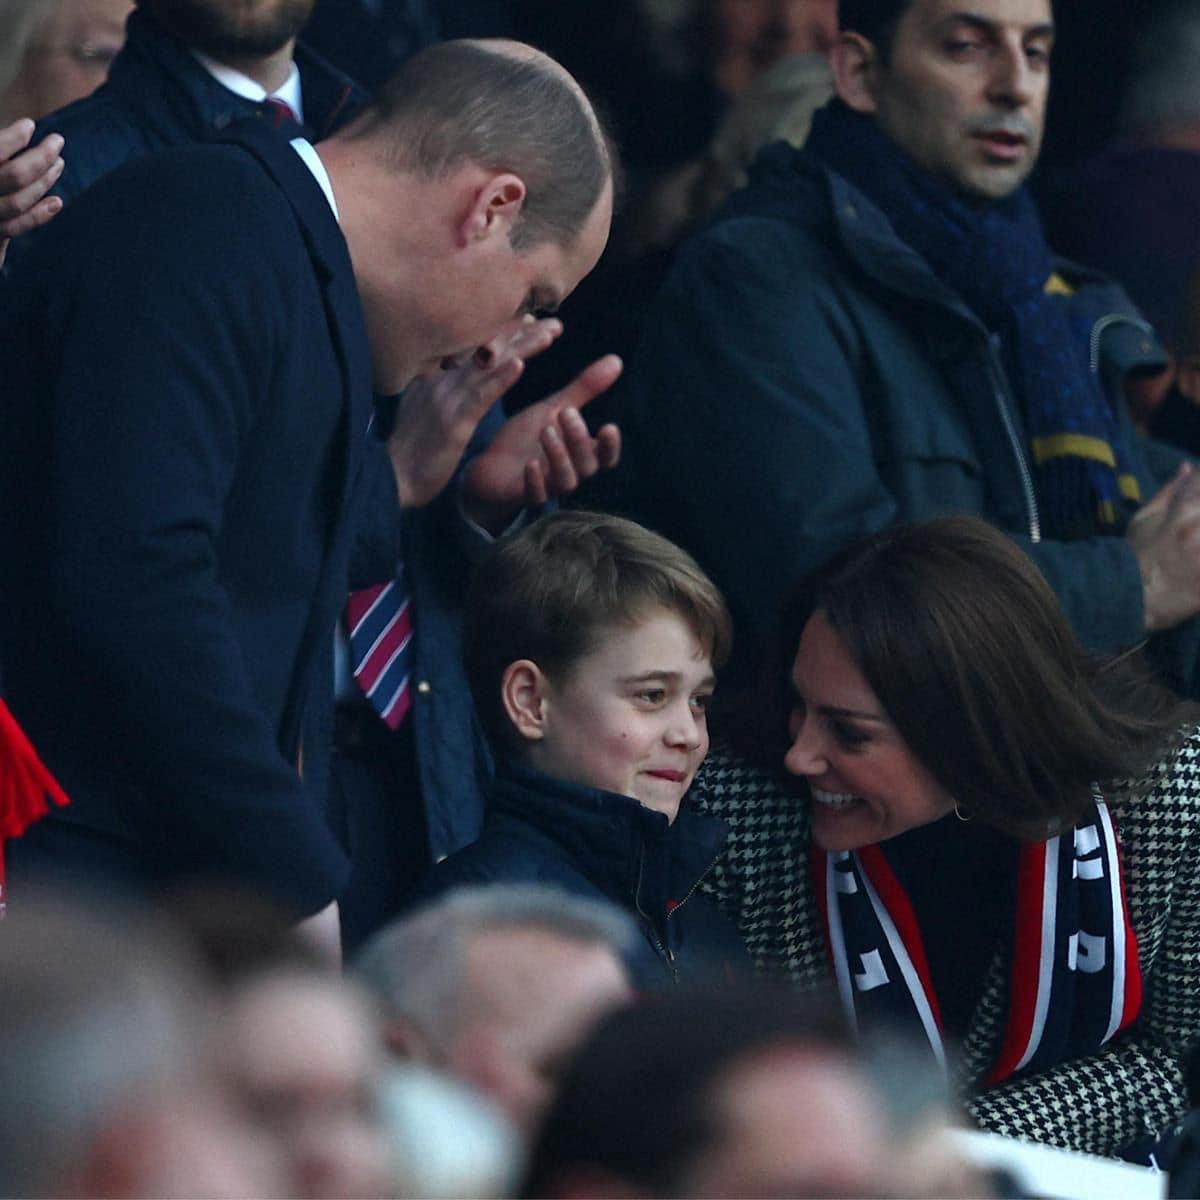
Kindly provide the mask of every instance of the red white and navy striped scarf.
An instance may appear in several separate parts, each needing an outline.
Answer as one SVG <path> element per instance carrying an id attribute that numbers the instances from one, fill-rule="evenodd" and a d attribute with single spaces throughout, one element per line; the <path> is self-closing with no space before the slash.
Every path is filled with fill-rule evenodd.
<path id="1" fill-rule="evenodd" d="M 1100 799 L 1075 827 L 1044 842 L 1025 842 L 1020 845 L 1010 946 L 1011 973 L 1006 1024 L 998 1055 L 985 1080 L 989 1087 L 1020 1073 L 1035 1074 L 1065 1060 L 1090 1054 L 1132 1023 L 1141 1009 L 1142 987 L 1136 940 L 1126 909 L 1116 833 L 1107 805 Z M 887 857 L 887 842 L 851 852 L 812 852 L 813 877 L 840 996 L 853 1026 L 878 1016 L 917 1022 L 940 1065 L 945 1068 L 941 1014 L 916 914 Z M 962 937 L 971 937 L 970 914 L 963 913 Z"/>

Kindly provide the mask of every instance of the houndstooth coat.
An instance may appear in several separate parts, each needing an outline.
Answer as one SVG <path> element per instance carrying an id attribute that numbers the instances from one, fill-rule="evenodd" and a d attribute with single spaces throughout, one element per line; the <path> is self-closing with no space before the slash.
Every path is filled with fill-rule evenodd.
<path id="1" fill-rule="evenodd" d="M 998 1052 L 1007 1007 L 1008 950 L 998 949 L 959 1052 L 958 1081 L 969 1113 L 983 1129 L 1092 1153 L 1111 1154 L 1143 1135 L 1163 1132 L 1183 1114 L 1187 1104 L 1180 1059 L 1200 1037 L 1200 732 L 1197 728 L 1180 747 L 1129 789 L 1128 799 L 1111 804 L 1121 849 L 1127 905 L 1137 939 L 1145 990 L 1142 1012 L 1135 1026 L 1090 1057 L 1062 1063 L 1038 1075 L 981 1092 L 981 1081 Z M 800 986 L 827 986 L 831 976 L 818 907 L 809 879 L 809 823 L 807 806 L 776 775 L 753 768 L 725 751 L 714 749 L 698 775 L 691 795 L 698 807 L 723 817 L 732 829 L 725 853 L 703 885 L 734 918 L 760 972 L 787 978 Z"/>

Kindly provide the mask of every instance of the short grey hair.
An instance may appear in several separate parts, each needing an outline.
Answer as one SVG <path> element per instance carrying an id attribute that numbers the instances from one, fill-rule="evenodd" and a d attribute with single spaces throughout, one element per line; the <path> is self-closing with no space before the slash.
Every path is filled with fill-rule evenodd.
<path id="1" fill-rule="evenodd" d="M 0 931 L 0 1093 L 16 1106 L 0 1127 L 0 1196 L 55 1195 L 69 1172 L 83 1161 L 117 1105 L 139 1094 L 149 1096 L 158 1083 L 181 1079 L 192 1070 L 201 1018 L 203 980 L 195 963 L 171 933 L 122 908 L 82 908 L 27 892 L 10 910 Z"/>
<path id="2" fill-rule="evenodd" d="M 1136 137 L 1167 127 L 1200 122 L 1200 15 L 1189 5 L 1180 5 L 1151 23 L 1138 41 L 1120 119 L 1123 134 Z"/>
<path id="3" fill-rule="evenodd" d="M 475 937 L 494 932 L 537 931 L 585 946 L 609 946 L 619 958 L 629 955 L 640 936 L 632 920 L 614 905 L 573 895 L 557 888 L 530 884 L 494 884 L 457 888 L 413 913 L 392 922 L 369 940 L 353 963 L 356 974 L 376 996 L 386 1019 L 405 1018 L 443 1050 L 454 1037 L 462 1006 L 468 948 Z"/>
<path id="4" fill-rule="evenodd" d="M 513 236 L 514 249 L 527 250 L 546 242 L 569 245 L 578 237 L 616 170 L 616 150 L 587 98 L 567 74 L 543 56 L 521 56 L 498 49 L 495 43 L 460 40 L 435 44 L 409 59 L 382 87 L 362 115 L 346 130 L 346 138 L 375 137 L 388 147 L 387 157 L 394 167 L 433 180 L 465 164 L 514 173 L 526 183 L 527 193 Z"/>

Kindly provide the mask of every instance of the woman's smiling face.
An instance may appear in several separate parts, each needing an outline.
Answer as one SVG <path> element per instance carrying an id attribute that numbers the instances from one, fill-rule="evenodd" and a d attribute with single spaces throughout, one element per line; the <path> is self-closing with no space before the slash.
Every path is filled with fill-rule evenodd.
<path id="1" fill-rule="evenodd" d="M 792 744 L 783 762 L 788 772 L 808 779 L 812 796 L 812 838 L 821 849 L 832 851 L 851 850 L 874 844 L 941 818 L 953 809 L 953 799 L 910 750 L 824 613 L 818 610 L 805 625 L 791 673 L 794 696 L 789 728 Z"/>

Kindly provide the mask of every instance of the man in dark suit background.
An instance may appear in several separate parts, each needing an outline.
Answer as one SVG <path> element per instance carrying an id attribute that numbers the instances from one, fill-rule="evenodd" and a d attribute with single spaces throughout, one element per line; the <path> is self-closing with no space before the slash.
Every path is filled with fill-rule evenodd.
<path id="1" fill-rule="evenodd" d="M 141 0 L 128 19 L 126 42 L 115 58 L 106 83 L 90 95 L 39 119 L 26 175 L 42 162 L 36 153 L 51 137 L 66 145 L 61 173 L 53 182 L 53 195 L 67 205 L 120 164 L 164 148 L 200 141 L 246 118 L 277 125 L 285 120 L 288 128 L 314 140 L 330 135 L 360 111 L 367 97 L 350 80 L 297 39 L 312 10 L 313 0 Z M 30 251 L 38 237 L 18 237 L 9 251 L 10 272 Z M 5 193 L 4 176 L 0 174 L 0 206 L 16 207 L 16 197 Z M 6 166 L 13 175 L 22 164 L 16 160 Z"/>
<path id="2" fill-rule="evenodd" d="M 175 151 L 116 172 L 69 209 L 11 284 L 0 329 L 0 354 L 12 365 L 0 452 L 1 652 L 11 706 L 74 801 L 11 846 L 10 879 L 41 864 L 152 888 L 195 876 L 249 884 L 306 915 L 325 908 L 346 882 L 346 857 L 300 782 L 302 717 L 349 577 L 359 585 L 391 574 L 399 549 L 400 520 L 369 522 L 375 537 L 350 548 L 362 512 L 424 505 L 444 487 L 482 415 L 520 369 L 521 313 L 555 306 L 596 262 L 607 235 L 613 187 L 606 143 L 588 103 L 566 73 L 536 52 L 510 43 L 447 43 L 412 61 L 361 119 L 317 150 L 251 125 L 219 145 Z M 620 364 L 606 359 L 530 417 L 507 424 L 474 476 L 475 517 L 490 526 L 553 489 L 597 445 L 573 432 L 569 412 L 614 379 Z M 387 448 L 367 437 L 372 391 L 395 394 L 420 372 L 486 343 L 503 372 L 403 409 Z"/>

